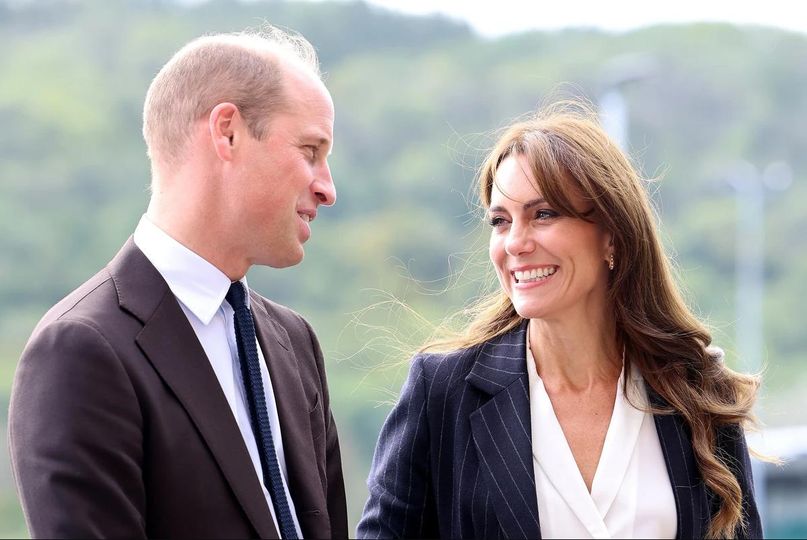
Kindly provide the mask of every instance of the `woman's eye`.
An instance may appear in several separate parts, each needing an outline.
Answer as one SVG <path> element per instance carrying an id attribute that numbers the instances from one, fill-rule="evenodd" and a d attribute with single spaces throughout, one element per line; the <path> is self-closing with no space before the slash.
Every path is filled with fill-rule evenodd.
<path id="1" fill-rule="evenodd" d="M 535 219 L 542 220 L 552 219 L 553 218 L 558 217 L 558 213 L 550 209 L 541 209 L 537 211 L 536 210 Z"/>
<path id="2" fill-rule="evenodd" d="M 488 219 L 488 221 L 490 226 L 496 228 L 502 226 L 507 223 L 506 219 L 500 216 L 494 216 Z"/>

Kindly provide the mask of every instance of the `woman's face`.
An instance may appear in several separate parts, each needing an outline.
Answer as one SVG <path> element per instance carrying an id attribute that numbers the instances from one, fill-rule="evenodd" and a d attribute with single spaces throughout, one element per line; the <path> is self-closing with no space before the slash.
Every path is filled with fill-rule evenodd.
<path id="1" fill-rule="evenodd" d="M 502 161 L 496 173 L 488 216 L 491 227 L 489 254 L 502 288 L 512 302 L 518 314 L 524 318 L 555 319 L 572 316 L 600 317 L 604 315 L 608 275 L 608 259 L 611 252 L 610 237 L 599 225 L 581 219 L 559 215 L 539 194 L 524 157 L 512 155 Z M 572 197 L 576 209 L 584 213 L 590 210 L 581 199 Z"/>

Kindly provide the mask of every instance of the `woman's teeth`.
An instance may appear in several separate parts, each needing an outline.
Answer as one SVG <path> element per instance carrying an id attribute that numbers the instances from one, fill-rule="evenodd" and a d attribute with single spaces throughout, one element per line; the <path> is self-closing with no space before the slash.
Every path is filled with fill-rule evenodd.
<path id="1" fill-rule="evenodd" d="M 543 268 L 538 268 L 525 271 L 515 271 L 514 276 L 517 283 L 525 283 L 537 281 L 545 278 L 555 273 L 557 267 L 545 267 Z"/>

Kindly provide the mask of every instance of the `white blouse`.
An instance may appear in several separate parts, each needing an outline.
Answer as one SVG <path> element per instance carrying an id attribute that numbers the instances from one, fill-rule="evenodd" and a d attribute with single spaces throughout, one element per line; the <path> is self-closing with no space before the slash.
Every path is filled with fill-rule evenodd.
<path id="1" fill-rule="evenodd" d="M 529 344 L 529 332 L 527 332 L 527 368 L 529 377 L 533 462 L 541 532 L 542 538 L 675 538 L 677 530 L 677 513 L 671 485 L 652 415 L 631 406 L 623 394 L 624 369 L 619 379 L 614 408 L 601 455 L 589 493 L 554 411 L 541 379 L 538 375 Z M 642 377 L 633 369 L 632 384 L 627 385 L 631 399 L 638 404 L 647 404 L 647 396 Z"/>

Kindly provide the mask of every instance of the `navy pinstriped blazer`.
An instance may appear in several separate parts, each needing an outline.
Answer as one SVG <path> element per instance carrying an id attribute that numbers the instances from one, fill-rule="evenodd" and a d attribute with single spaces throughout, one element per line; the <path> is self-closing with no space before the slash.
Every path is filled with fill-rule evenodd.
<path id="1" fill-rule="evenodd" d="M 445 354 L 420 354 L 414 358 L 399 400 L 382 428 L 368 481 L 370 494 L 357 530 L 358 538 L 541 538 L 532 459 L 530 413 L 525 344 L 525 323 L 519 328 L 473 348 Z M 655 422 L 673 490 L 678 520 L 677 538 L 703 538 L 716 505 L 703 483 L 691 447 L 688 429 L 678 415 L 655 415 Z M 754 499 L 750 462 L 744 436 L 738 427 L 719 433 L 718 446 L 728 457 L 743 492 L 743 508 L 748 525 L 745 533 L 737 531 L 740 537 L 762 538 L 762 530 Z M 658 406 L 660 398 L 651 392 L 651 398 Z"/>

